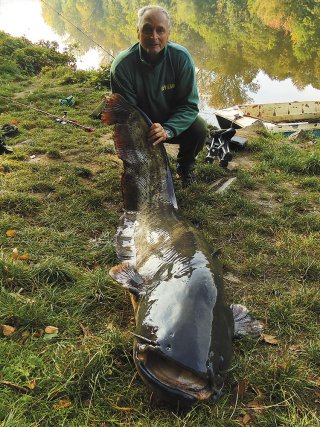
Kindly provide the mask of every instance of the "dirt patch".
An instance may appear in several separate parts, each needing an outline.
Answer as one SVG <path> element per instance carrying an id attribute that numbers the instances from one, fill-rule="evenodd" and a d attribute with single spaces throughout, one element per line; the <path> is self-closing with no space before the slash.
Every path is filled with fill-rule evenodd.
<path id="1" fill-rule="evenodd" d="M 237 284 L 241 284 L 242 282 L 240 278 L 236 276 L 232 273 L 230 272 L 228 272 L 224 274 L 224 280 L 229 283 Z"/>
<path id="2" fill-rule="evenodd" d="M 44 154 L 39 154 L 35 155 L 30 155 L 27 161 L 27 162 L 32 163 L 42 163 L 46 164 L 50 162 L 51 160 Z"/>
<path id="3" fill-rule="evenodd" d="M 277 209 L 281 206 L 281 202 L 276 194 L 265 190 L 261 188 L 257 190 L 247 190 L 246 193 L 249 199 L 250 199 L 266 210 L 269 211 L 273 211 Z"/>
<path id="4" fill-rule="evenodd" d="M 241 153 L 235 153 L 234 156 L 234 160 L 230 162 L 229 161 L 228 169 L 231 170 L 236 170 L 240 169 L 249 171 L 253 170 L 257 163 L 256 161 L 250 159 L 245 155 Z"/>
<path id="5" fill-rule="evenodd" d="M 102 135 L 99 141 L 104 145 L 112 146 L 113 148 L 114 144 L 113 135 L 112 133 L 107 133 L 109 134 Z"/>
<path id="6" fill-rule="evenodd" d="M 22 147 L 26 145 L 30 145 L 33 144 L 34 141 L 31 139 L 27 139 L 25 140 L 20 142 L 14 145 L 14 148 L 18 148 Z"/>
<path id="7" fill-rule="evenodd" d="M 293 197 L 300 195 L 304 193 L 304 190 L 300 188 L 299 188 L 291 182 L 285 181 L 282 184 L 283 187 L 291 193 L 289 194 Z"/>
<path id="8" fill-rule="evenodd" d="M 37 89 L 38 89 L 38 85 L 36 84 L 30 84 L 27 89 L 23 91 L 16 93 L 14 97 L 15 99 L 19 99 L 19 100 L 27 98 L 30 95 Z"/>

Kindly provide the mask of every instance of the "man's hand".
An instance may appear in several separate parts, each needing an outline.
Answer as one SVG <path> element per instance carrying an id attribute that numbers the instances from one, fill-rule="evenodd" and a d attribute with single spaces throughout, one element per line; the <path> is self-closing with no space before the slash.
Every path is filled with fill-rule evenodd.
<path id="1" fill-rule="evenodd" d="M 149 130 L 149 132 L 147 136 L 149 142 L 150 142 L 154 145 L 156 145 L 168 139 L 168 137 L 164 129 L 160 123 L 153 123 Z"/>

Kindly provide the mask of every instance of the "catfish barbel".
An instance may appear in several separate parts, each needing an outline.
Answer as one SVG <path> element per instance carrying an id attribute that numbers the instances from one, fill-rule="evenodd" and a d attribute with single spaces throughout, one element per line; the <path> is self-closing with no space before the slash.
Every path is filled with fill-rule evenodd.
<path id="1" fill-rule="evenodd" d="M 218 257 L 214 256 L 203 236 L 187 221 L 181 218 L 178 214 L 172 178 L 163 144 L 153 145 L 147 141 L 147 133 L 151 122 L 145 114 L 130 104 L 119 93 L 107 98 L 101 120 L 106 124 L 115 124 L 114 137 L 117 154 L 123 162 L 122 190 L 125 212 L 120 220 L 116 238 L 116 252 L 121 263 L 110 270 L 110 276 L 130 292 L 135 314 L 136 326 L 133 353 L 135 365 L 142 379 L 158 396 L 169 402 L 184 405 L 220 396 L 225 374 L 230 366 L 232 351 L 232 340 L 235 334 L 259 333 L 261 326 L 249 316 L 246 307 L 239 305 L 228 306 L 224 301 L 222 269 Z"/>

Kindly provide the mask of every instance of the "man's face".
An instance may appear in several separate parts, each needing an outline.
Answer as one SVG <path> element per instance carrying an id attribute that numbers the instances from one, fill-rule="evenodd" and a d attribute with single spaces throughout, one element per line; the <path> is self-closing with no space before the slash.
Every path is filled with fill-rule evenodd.
<path id="1" fill-rule="evenodd" d="M 138 38 L 142 47 L 152 59 L 154 58 L 161 52 L 168 42 L 170 33 L 168 20 L 165 14 L 160 11 L 150 10 L 145 13 L 142 18 L 140 25 L 138 29 Z"/>

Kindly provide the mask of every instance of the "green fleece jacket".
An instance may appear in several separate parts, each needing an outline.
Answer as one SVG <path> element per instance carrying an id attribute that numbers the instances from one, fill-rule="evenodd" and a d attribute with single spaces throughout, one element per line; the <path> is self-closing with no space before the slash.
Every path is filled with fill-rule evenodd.
<path id="1" fill-rule="evenodd" d="M 143 110 L 153 122 L 161 123 L 168 132 L 170 138 L 177 136 L 190 127 L 198 115 L 198 104 L 199 100 L 195 77 L 195 69 L 193 61 L 187 49 L 177 44 L 169 42 L 160 54 L 159 61 L 156 65 L 152 65 L 143 58 L 143 51 L 139 42 L 119 54 L 113 62 L 111 68 L 111 87 L 113 93 L 120 93 L 127 101 Z"/>

